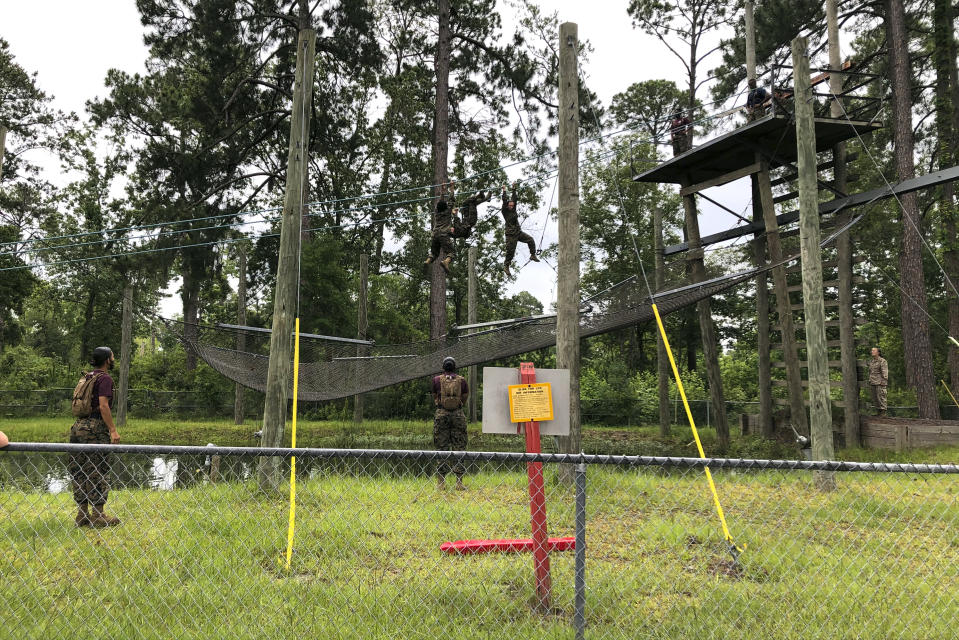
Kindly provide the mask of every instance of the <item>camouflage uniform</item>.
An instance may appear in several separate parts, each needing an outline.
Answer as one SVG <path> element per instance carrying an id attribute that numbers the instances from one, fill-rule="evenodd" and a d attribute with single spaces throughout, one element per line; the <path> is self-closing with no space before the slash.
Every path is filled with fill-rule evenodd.
<path id="1" fill-rule="evenodd" d="M 511 264 L 515 254 L 517 243 L 521 241 L 528 246 L 531 258 L 535 260 L 536 254 L 536 249 L 535 240 L 528 234 L 522 231 L 520 227 L 516 205 L 517 202 L 515 190 L 509 200 L 504 192 L 503 196 L 502 209 L 501 209 L 505 224 L 505 264 L 507 268 Z M 511 208 L 507 205 L 510 200 L 515 205 Z"/>
<path id="2" fill-rule="evenodd" d="M 437 406 L 434 417 L 434 448 L 439 451 L 465 451 L 468 443 L 467 426 L 467 421 L 462 408 L 468 394 L 468 387 L 463 377 L 453 373 L 445 373 L 433 378 L 433 386 L 434 400 Z M 460 390 L 459 402 L 460 406 L 454 409 L 446 409 L 440 405 L 440 391 L 441 381 L 444 377 L 450 380 L 455 380 Z M 453 463 L 444 460 L 439 462 L 437 468 L 437 475 L 441 478 L 452 470 L 458 478 L 462 478 L 465 469 L 460 461 Z"/>
<path id="3" fill-rule="evenodd" d="M 434 418 L 434 427 L 433 436 L 435 449 L 439 451 L 466 451 L 468 442 L 467 427 L 467 422 L 463 409 L 449 410 L 437 407 Z M 464 473 L 464 467 L 460 461 L 456 461 L 452 464 L 448 461 L 440 461 L 437 468 L 437 475 L 444 476 L 451 471 L 461 478 Z"/>
<path id="4" fill-rule="evenodd" d="M 885 412 L 887 408 L 888 363 L 882 356 L 877 358 L 870 358 L 868 366 L 869 376 L 869 383 L 872 390 L 873 403 L 879 412 Z"/>
<path id="5" fill-rule="evenodd" d="M 431 240 L 431 260 L 435 260 L 440 254 L 441 249 L 447 256 L 452 257 L 454 249 L 450 230 L 453 228 L 453 216 L 451 210 L 443 198 L 437 204 Z"/>
<path id="6" fill-rule="evenodd" d="M 78 505 L 86 503 L 93 505 L 102 505 L 107 502 L 109 491 L 109 478 L 111 463 L 111 453 L 79 453 L 69 455 L 68 468 L 73 480 L 73 490 L 74 498 Z M 109 430 L 105 422 L 100 418 L 87 417 L 78 419 L 71 428 L 70 443 L 95 444 L 110 444 L 111 440 Z"/>

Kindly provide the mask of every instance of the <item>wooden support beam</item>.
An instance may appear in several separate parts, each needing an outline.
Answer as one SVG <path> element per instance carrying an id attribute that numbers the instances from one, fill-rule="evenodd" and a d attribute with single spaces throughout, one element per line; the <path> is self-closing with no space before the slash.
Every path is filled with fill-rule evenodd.
<path id="1" fill-rule="evenodd" d="M 771 185 L 774 187 L 796 180 L 798 176 L 794 173 L 788 173 L 771 181 Z M 817 164 L 817 171 L 820 171 L 834 167 L 834 159 L 830 159 Z M 858 158 L 858 152 L 848 154 L 846 160 L 850 162 Z"/>
<path id="2" fill-rule="evenodd" d="M 478 293 L 476 271 L 478 247 L 470 246 L 468 252 L 468 282 L 467 305 L 467 318 L 468 324 L 475 324 L 477 320 L 477 299 Z M 469 419 L 475 423 L 478 419 L 478 402 L 477 398 L 478 384 L 478 367 L 474 365 L 469 367 L 468 377 L 469 393 Z"/>
<path id="3" fill-rule="evenodd" d="M 841 360 L 830 360 L 828 364 L 830 368 L 839 368 L 843 365 Z M 862 360 L 857 362 L 857 367 L 864 369 L 868 366 L 868 361 Z M 773 364 L 773 368 L 784 368 L 785 363 L 778 361 Z M 808 365 L 808 361 L 800 360 L 800 368 L 806 368 Z"/>
<path id="4" fill-rule="evenodd" d="M 840 380 L 830 380 L 828 385 L 832 388 L 843 388 L 844 383 Z M 784 380 L 779 380 L 777 379 L 772 381 L 773 386 L 780 387 L 786 387 L 788 383 Z M 858 381 L 857 383 L 860 388 L 867 388 L 870 386 L 868 381 Z M 802 386 L 804 389 L 808 389 L 810 383 L 806 380 L 802 380 Z M 829 424 L 831 425 L 831 420 Z"/>
<path id="5" fill-rule="evenodd" d="M 709 188 L 722 185 L 753 174 L 760 170 L 760 166 L 758 162 L 742 168 L 690 186 L 681 188 L 680 195 L 685 196 L 692 195 Z"/>
<path id="6" fill-rule="evenodd" d="M 885 186 L 842 198 L 833 199 L 819 204 L 819 212 L 820 216 L 832 214 L 837 211 L 872 203 L 878 200 L 896 196 L 954 181 L 959 181 L 959 165 L 893 184 L 891 189 Z M 763 230 L 763 225 L 755 223 L 743 225 L 701 238 L 702 245 L 705 246 L 755 233 Z M 796 210 L 775 216 L 780 226 L 798 221 L 800 213 Z M 666 247 L 663 253 L 668 256 L 688 250 L 687 242 Z"/>
<path id="7" fill-rule="evenodd" d="M 668 436 L 670 431 L 669 364 L 665 345 L 661 337 L 657 335 L 657 371 L 659 414 L 659 432 L 661 436 Z M 665 284 L 665 265 L 663 255 L 663 213 L 661 208 L 655 206 L 653 213 L 654 252 L 655 256 L 654 271 L 654 285 L 657 291 L 662 290 Z"/>
<path id="8" fill-rule="evenodd" d="M 838 279 L 834 279 L 832 280 L 824 281 L 823 286 L 827 288 L 834 287 L 839 287 L 842 282 Z M 857 284 L 861 284 L 866 282 L 865 278 L 861 276 L 856 276 L 852 279 L 852 283 Z M 798 291 L 802 291 L 802 285 L 792 285 L 787 289 L 791 292 Z"/>
<path id="9" fill-rule="evenodd" d="M 807 433 L 807 424 L 803 401 L 800 373 L 791 306 L 785 269 L 783 265 L 772 268 L 772 274 L 778 319 L 783 328 L 781 333 L 784 344 L 783 349 L 786 366 L 787 379 L 789 382 L 790 418 L 796 431 L 802 434 Z M 757 175 L 758 188 L 765 227 L 769 258 L 772 263 L 779 263 L 783 258 L 782 250 L 769 176 L 769 164 L 764 160 L 760 160 L 763 168 Z"/>
<path id="10" fill-rule="evenodd" d="M 369 255 L 365 253 L 360 255 L 357 318 L 357 340 L 366 341 L 368 327 L 367 308 L 369 264 Z M 362 424 L 364 417 L 364 394 L 356 394 L 354 398 L 354 413 L 353 420 L 354 424 Z M 357 357 L 368 356 L 368 350 L 363 346 L 358 346 L 356 353 Z M 359 364 L 355 369 L 357 378 L 360 370 Z"/>

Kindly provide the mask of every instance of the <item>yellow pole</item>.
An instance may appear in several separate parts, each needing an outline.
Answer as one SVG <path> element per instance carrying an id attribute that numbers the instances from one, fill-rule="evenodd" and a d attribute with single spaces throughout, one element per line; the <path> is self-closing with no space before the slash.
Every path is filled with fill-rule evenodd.
<path id="1" fill-rule="evenodd" d="M 658 309 L 655 302 L 652 307 L 657 323 L 676 382 L 697 447 L 700 458 L 705 459 L 705 454 L 680 376 L 668 340 Z M 705 465 L 704 469 L 712 495 L 717 513 L 720 520 L 724 536 L 734 557 L 743 550 L 735 544 L 729 531 L 722 506 L 709 467 Z"/>
<path id="2" fill-rule="evenodd" d="M 291 564 L 295 523 L 295 505 L 296 487 L 295 474 L 296 470 L 295 455 L 291 459 L 290 486 L 290 507 L 289 516 L 288 539 L 286 554 L 286 569 L 290 570 Z M 295 326 L 294 369 L 293 392 L 292 421 L 291 448 L 296 449 L 296 435 L 298 388 L 300 320 L 296 317 Z"/>
<path id="3" fill-rule="evenodd" d="M 956 406 L 959 407 L 959 402 L 953 394 L 949 387 L 945 382 L 944 380 L 941 380 L 941 382 L 944 387 Z"/>

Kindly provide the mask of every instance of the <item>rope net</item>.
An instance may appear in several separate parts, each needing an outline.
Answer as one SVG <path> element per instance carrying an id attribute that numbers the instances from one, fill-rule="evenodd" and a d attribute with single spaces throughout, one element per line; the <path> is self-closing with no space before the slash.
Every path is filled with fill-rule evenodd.
<path id="1" fill-rule="evenodd" d="M 299 400 L 310 402 L 332 400 L 371 391 L 406 381 L 439 374 L 444 357 L 453 356 L 460 368 L 507 358 L 556 345 L 556 318 L 518 319 L 510 325 L 484 330 L 452 333 L 437 340 L 403 344 L 367 345 L 300 336 L 300 359 Z M 165 320 L 167 325 L 190 350 L 227 378 L 251 389 L 265 392 L 269 359 L 270 333 L 206 325 L 186 325 L 181 322 Z M 642 282 L 634 278 L 626 281 L 583 303 L 580 314 L 580 335 L 585 338 L 606 333 L 654 319 L 650 298 Z M 660 314 L 665 315 L 736 286 L 768 270 L 766 267 L 731 274 L 699 283 L 654 294 Z M 292 373 L 288 388 L 292 391 Z"/>

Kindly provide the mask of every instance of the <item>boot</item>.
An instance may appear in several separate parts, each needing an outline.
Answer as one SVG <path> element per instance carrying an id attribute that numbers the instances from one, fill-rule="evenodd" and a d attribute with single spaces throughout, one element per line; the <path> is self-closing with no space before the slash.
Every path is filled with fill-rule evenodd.
<path id="1" fill-rule="evenodd" d="M 424 266 L 429 266 L 434 260 L 435 259 L 434 256 L 430 256 L 424 263 Z"/>
<path id="2" fill-rule="evenodd" d="M 75 521 L 77 527 L 91 526 L 90 516 L 88 512 L 88 503 L 78 503 L 78 512 Z"/>
<path id="3" fill-rule="evenodd" d="M 101 528 L 115 526 L 120 524 L 120 520 L 118 518 L 109 515 L 104 512 L 104 505 L 92 505 L 92 513 L 90 517 L 90 526 L 96 528 Z"/>
<path id="4" fill-rule="evenodd" d="M 540 260 L 536 255 L 535 253 L 531 253 L 530 256 L 530 261 L 535 262 L 540 262 Z"/>
<path id="5" fill-rule="evenodd" d="M 447 274 L 451 273 L 450 272 L 450 265 L 452 260 L 452 256 L 448 256 L 440 262 L 440 265 Z"/>

